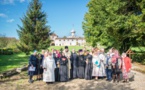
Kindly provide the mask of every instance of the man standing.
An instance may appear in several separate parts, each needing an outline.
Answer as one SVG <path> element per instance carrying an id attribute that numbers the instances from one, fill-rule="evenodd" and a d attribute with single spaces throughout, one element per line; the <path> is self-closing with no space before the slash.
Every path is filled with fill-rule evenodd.
<path id="1" fill-rule="evenodd" d="M 70 57 L 71 63 L 71 78 L 77 78 L 78 72 L 78 56 L 75 50 L 73 49 L 72 48 L 71 59 Z"/>
<path id="2" fill-rule="evenodd" d="M 44 60 L 43 66 L 44 70 L 43 77 L 43 81 L 47 83 L 48 85 L 48 83 L 52 83 L 55 82 L 55 75 L 54 71 L 56 67 L 56 66 L 55 62 L 51 53 L 49 53 L 49 54 Z M 46 53 L 47 55 L 47 52 Z"/>
<path id="3" fill-rule="evenodd" d="M 63 52 L 67 58 L 68 60 L 67 66 L 68 68 L 68 76 L 69 80 L 70 78 L 71 74 L 70 76 L 71 67 L 71 63 L 70 58 L 71 54 L 68 48 L 68 46 L 65 46 L 65 50 Z"/>

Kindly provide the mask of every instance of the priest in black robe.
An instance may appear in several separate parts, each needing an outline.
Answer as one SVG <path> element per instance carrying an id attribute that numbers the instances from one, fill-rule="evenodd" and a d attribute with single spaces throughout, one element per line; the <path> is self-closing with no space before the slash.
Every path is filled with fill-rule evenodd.
<path id="1" fill-rule="evenodd" d="M 84 79 L 85 75 L 85 59 L 83 53 L 83 51 L 81 50 L 79 50 L 78 63 L 78 78 L 83 79 Z"/>
<path id="2" fill-rule="evenodd" d="M 71 78 L 73 78 L 73 79 L 78 77 L 78 56 L 75 50 L 73 48 L 70 59 L 71 61 Z"/>
<path id="3" fill-rule="evenodd" d="M 60 66 L 59 71 L 60 76 L 60 80 L 61 82 L 65 82 L 68 81 L 68 69 L 67 65 L 68 61 L 65 55 L 64 54 L 63 52 L 59 62 Z"/>
<path id="4" fill-rule="evenodd" d="M 85 79 L 87 80 L 91 80 L 92 78 L 92 71 L 93 67 L 92 60 L 92 55 L 89 54 L 89 50 L 87 50 L 86 54 L 87 54 L 85 58 L 86 63 L 85 72 Z"/>

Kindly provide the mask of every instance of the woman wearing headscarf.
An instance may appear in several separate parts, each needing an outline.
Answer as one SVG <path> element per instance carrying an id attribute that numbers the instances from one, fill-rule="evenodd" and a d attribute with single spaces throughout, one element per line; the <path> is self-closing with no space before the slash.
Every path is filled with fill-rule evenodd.
<path id="1" fill-rule="evenodd" d="M 60 81 L 59 69 L 60 65 L 59 67 L 59 61 L 61 56 L 59 50 L 57 50 L 55 56 L 55 62 L 56 66 L 55 71 L 55 81 Z"/>
<path id="2" fill-rule="evenodd" d="M 84 79 L 85 75 L 85 57 L 84 59 L 83 51 L 81 50 L 79 50 L 78 61 L 78 78 L 83 79 Z"/>
<path id="3" fill-rule="evenodd" d="M 60 80 L 61 82 L 65 82 L 68 81 L 69 77 L 68 79 L 68 70 L 67 63 L 68 65 L 68 60 L 64 53 L 62 51 L 62 55 L 59 62 L 60 66 L 59 71 L 60 76 Z"/>
<path id="4" fill-rule="evenodd" d="M 85 62 L 86 61 L 85 74 L 85 79 L 87 80 L 91 80 L 92 78 L 92 70 L 93 66 L 92 61 L 92 53 L 88 52 L 90 51 L 88 49 L 86 53 L 86 57 L 85 60 L 86 58 Z"/>
<path id="5" fill-rule="evenodd" d="M 126 53 L 123 53 L 122 56 L 122 70 L 124 82 L 128 82 L 129 80 L 128 73 L 130 72 L 131 68 L 131 59 L 128 57 L 127 57 Z"/>
<path id="6" fill-rule="evenodd" d="M 30 56 L 28 69 L 29 81 L 29 83 L 33 83 L 33 79 L 32 79 L 34 75 L 37 75 L 38 73 L 38 67 L 37 69 L 38 63 L 38 59 L 36 55 L 37 55 L 37 51 L 35 50 L 31 56 Z M 37 78 L 38 78 L 38 77 L 37 76 Z"/>
<path id="7" fill-rule="evenodd" d="M 118 50 L 113 50 L 112 56 L 111 60 L 112 58 L 112 68 L 113 72 L 112 70 L 113 78 L 114 83 L 117 79 L 117 82 L 121 81 L 120 80 L 120 76 L 122 65 L 122 61 L 120 55 L 119 57 L 119 53 Z"/>
<path id="8" fill-rule="evenodd" d="M 100 68 L 100 60 L 99 56 L 100 50 L 96 48 L 94 51 L 92 61 L 93 65 L 92 76 L 94 76 L 96 81 L 97 79 L 98 81 L 98 78 L 100 71 L 99 72 Z"/>

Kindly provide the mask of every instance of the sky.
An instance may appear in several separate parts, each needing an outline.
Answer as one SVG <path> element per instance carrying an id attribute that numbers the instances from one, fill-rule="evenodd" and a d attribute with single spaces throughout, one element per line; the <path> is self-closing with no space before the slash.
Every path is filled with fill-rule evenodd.
<path id="1" fill-rule="evenodd" d="M 79 36 L 83 36 L 82 21 L 83 23 L 85 13 L 89 10 L 88 9 L 86 6 L 89 1 L 90 0 L 39 0 L 41 1 L 43 5 L 42 7 L 42 11 L 46 12 L 47 16 L 47 21 L 48 21 L 47 25 L 49 25 L 51 30 L 52 31 L 58 35 L 59 37 L 68 36 L 70 35 L 70 32 L 73 28 L 76 32 L 76 35 Z M 14 37 L 18 39 L 19 37 L 16 30 L 19 30 L 18 25 L 22 26 L 22 23 L 20 19 L 21 18 L 25 15 L 27 10 L 28 10 L 28 6 L 31 0 L 0 0 L 0 34 L 9 37 Z"/>

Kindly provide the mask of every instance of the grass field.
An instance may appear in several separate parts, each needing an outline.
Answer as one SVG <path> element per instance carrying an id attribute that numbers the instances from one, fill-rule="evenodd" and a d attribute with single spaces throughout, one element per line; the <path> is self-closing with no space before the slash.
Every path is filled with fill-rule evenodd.
<path id="1" fill-rule="evenodd" d="M 15 68 L 20 67 L 23 65 L 25 65 L 29 62 L 28 61 L 29 56 L 27 56 L 23 53 L 18 53 L 20 54 L 6 55 L 0 55 L 0 73 L 5 71 L 10 70 Z"/>
<path id="2" fill-rule="evenodd" d="M 69 50 L 71 51 L 73 49 L 77 50 L 82 49 L 83 49 L 83 46 L 69 46 Z M 49 47 L 49 50 L 53 49 L 51 48 L 58 50 L 62 49 L 60 48 L 64 49 L 64 46 L 53 46 Z"/>
<path id="3" fill-rule="evenodd" d="M 18 53 L 20 54 L 6 55 L 0 55 L 0 73 L 5 71 L 10 70 L 15 68 L 20 67 L 23 65 L 29 64 L 28 63 L 29 56 L 30 55 L 26 56 L 25 53 Z M 83 49 L 83 46 L 69 46 L 69 50 L 71 51 L 73 49 L 77 50 L 82 49 Z M 60 50 L 61 48 L 64 49 L 64 46 L 52 46 L 47 49 L 51 50 L 53 48 L 57 50 Z M 140 51 L 140 50 L 143 51 L 145 50 L 145 48 L 143 47 L 137 48 L 139 47 L 130 48 L 133 50 L 141 52 Z"/>
<path id="4" fill-rule="evenodd" d="M 28 63 L 29 55 L 27 56 L 26 57 L 25 53 L 18 53 L 20 54 L 6 55 L 0 55 L 0 73 L 4 72 L 5 71 L 10 70 L 15 68 L 20 67 L 23 65 L 29 64 Z M 47 49 L 51 50 L 53 48 L 57 50 L 60 50 L 61 48 L 64 49 L 64 46 L 52 46 Z M 80 46 L 69 46 L 69 50 L 72 50 L 74 48 L 76 50 L 82 49 L 84 47 Z"/>

